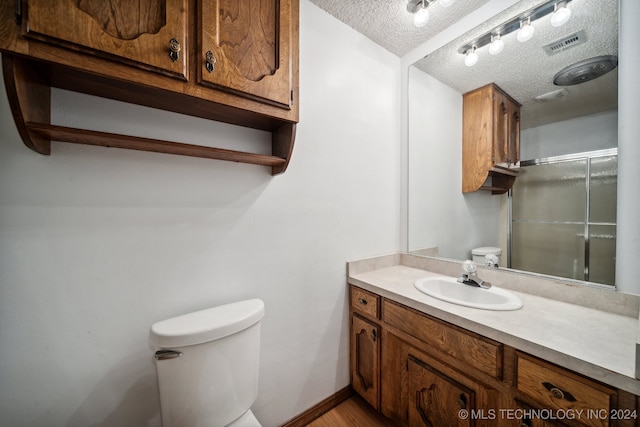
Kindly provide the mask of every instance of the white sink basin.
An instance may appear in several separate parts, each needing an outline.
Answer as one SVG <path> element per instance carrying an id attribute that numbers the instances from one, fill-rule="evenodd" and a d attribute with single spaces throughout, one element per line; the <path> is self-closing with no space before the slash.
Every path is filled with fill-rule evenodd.
<path id="1" fill-rule="evenodd" d="M 420 279 L 415 282 L 415 287 L 420 291 L 435 298 L 448 302 L 464 306 L 480 309 L 502 311 L 517 310 L 522 307 L 522 302 L 519 297 L 503 289 L 497 288 L 493 286 L 489 289 L 485 289 L 460 283 L 454 278 L 446 277 L 431 277 Z"/>

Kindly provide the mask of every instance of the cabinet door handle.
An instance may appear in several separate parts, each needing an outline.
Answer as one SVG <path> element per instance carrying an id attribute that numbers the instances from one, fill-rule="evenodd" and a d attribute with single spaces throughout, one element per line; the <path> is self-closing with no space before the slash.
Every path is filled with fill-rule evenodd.
<path id="1" fill-rule="evenodd" d="M 176 38 L 172 38 L 169 42 L 169 51 L 170 49 L 169 55 L 170 59 L 174 62 L 178 60 L 179 58 L 179 53 L 181 49 L 181 46 L 179 42 Z"/>
<path id="2" fill-rule="evenodd" d="M 206 52 L 205 57 L 205 66 L 208 72 L 210 73 L 214 71 L 215 69 L 216 59 L 212 51 L 210 50 Z"/>
<path id="3" fill-rule="evenodd" d="M 377 338 L 377 334 L 376 329 L 372 329 L 371 338 L 372 336 L 372 341 L 375 342 L 376 342 Z"/>
<path id="4" fill-rule="evenodd" d="M 358 297 L 358 302 L 363 305 L 367 305 L 368 303 L 369 302 L 365 299 L 361 297 L 359 299 Z"/>

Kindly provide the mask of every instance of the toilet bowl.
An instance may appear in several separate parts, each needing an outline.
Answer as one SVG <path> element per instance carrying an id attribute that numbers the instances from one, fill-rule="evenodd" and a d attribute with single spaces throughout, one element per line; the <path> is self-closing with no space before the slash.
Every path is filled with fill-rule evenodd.
<path id="1" fill-rule="evenodd" d="M 155 356 L 163 427 L 257 427 L 261 425 L 250 409 L 257 397 L 260 347 L 260 326 L 264 313 L 264 303 L 257 298 L 198 311 L 158 322 L 151 326 L 149 342 L 156 350 Z"/>

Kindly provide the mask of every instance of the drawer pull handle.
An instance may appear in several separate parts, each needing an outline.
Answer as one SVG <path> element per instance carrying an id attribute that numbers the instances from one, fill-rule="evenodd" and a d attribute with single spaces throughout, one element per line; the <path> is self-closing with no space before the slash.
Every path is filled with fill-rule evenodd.
<path id="1" fill-rule="evenodd" d="M 363 305 L 367 305 L 368 303 L 369 302 L 365 299 L 361 297 L 359 299 L 358 297 L 358 302 Z"/>
<path id="2" fill-rule="evenodd" d="M 574 396 L 570 393 L 557 387 L 551 383 L 547 382 L 543 382 L 542 385 L 549 391 L 550 391 L 553 396 L 558 399 L 562 399 L 566 400 L 570 402 L 575 402 L 576 400 Z"/>

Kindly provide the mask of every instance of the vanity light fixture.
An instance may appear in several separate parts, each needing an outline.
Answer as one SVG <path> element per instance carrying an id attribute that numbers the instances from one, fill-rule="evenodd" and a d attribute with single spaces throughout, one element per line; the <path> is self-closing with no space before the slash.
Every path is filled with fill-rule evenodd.
<path id="1" fill-rule="evenodd" d="M 416 5 L 415 12 L 413 22 L 415 26 L 419 28 L 424 27 L 427 23 L 429 19 L 429 12 L 428 7 L 430 3 L 428 0 L 422 0 Z M 412 2 L 410 1 L 407 7 L 411 6 Z"/>
<path id="2" fill-rule="evenodd" d="M 464 62 L 466 66 L 470 67 L 476 64 L 478 60 L 478 56 L 476 52 L 476 48 L 474 45 L 471 50 L 466 53 Z"/>
<path id="3" fill-rule="evenodd" d="M 535 30 L 533 26 L 531 25 L 530 18 L 526 22 L 521 20 L 521 24 L 520 29 L 517 34 L 517 40 L 520 42 L 524 42 L 528 41 L 533 37 Z"/>
<path id="4" fill-rule="evenodd" d="M 555 4 L 554 11 L 550 19 L 551 25 L 555 27 L 559 27 L 566 23 L 569 19 L 571 15 L 571 10 L 567 6 L 566 1 L 561 1 Z"/>
<path id="5" fill-rule="evenodd" d="M 437 0 L 408 0 L 407 9 L 408 13 L 414 14 L 413 22 L 416 27 L 424 27 L 427 23 L 429 19 L 429 12 L 428 7 Z M 439 4 L 444 8 L 451 6 L 455 0 L 439 0 Z"/>
<path id="6" fill-rule="evenodd" d="M 492 40 L 489 46 L 489 53 L 492 55 L 496 55 L 503 51 L 504 46 L 504 42 L 501 40 L 501 36 L 500 33 L 499 33 L 494 36 L 492 36 Z"/>
<path id="7" fill-rule="evenodd" d="M 473 61 L 467 58 L 473 54 L 477 55 L 476 51 L 488 45 L 488 50 L 492 55 L 496 55 L 501 52 L 504 47 L 504 37 L 513 32 L 517 32 L 517 39 L 521 42 L 525 42 L 531 39 L 535 31 L 532 23 L 541 18 L 553 14 L 551 18 L 551 24 L 555 26 L 563 24 L 570 18 L 571 12 L 566 5 L 573 0 L 547 0 L 547 1 L 518 15 L 482 34 L 475 39 L 463 45 L 458 49 L 458 53 L 465 55 L 465 65 L 469 62 L 477 63 L 477 58 Z M 422 0 L 409 0 L 409 3 L 418 2 Z M 436 0 L 425 0 L 428 2 L 432 2 Z"/>

